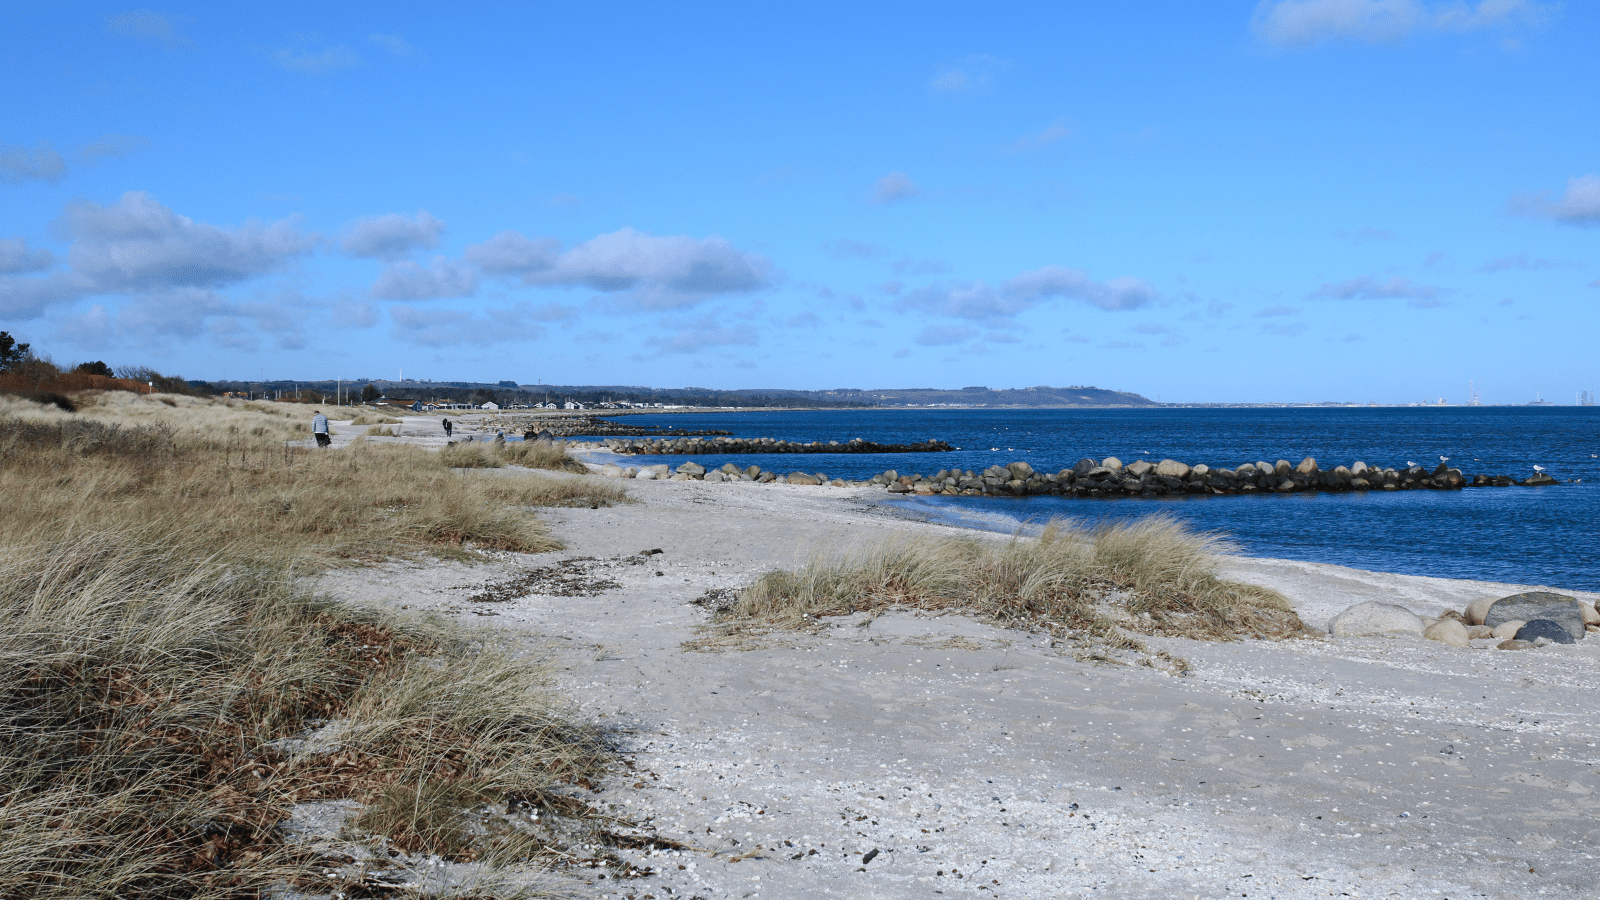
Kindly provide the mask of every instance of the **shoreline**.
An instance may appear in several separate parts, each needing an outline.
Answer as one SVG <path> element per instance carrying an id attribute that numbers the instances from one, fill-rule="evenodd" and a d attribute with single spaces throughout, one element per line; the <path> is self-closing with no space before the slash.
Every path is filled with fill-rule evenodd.
<path id="1" fill-rule="evenodd" d="M 1404 636 L 1208 644 L 1174 637 L 1149 643 L 1191 661 L 1189 676 L 1082 660 L 1037 633 L 996 627 L 965 615 L 900 612 L 828 621 L 816 634 L 777 632 L 744 649 L 691 653 L 682 647 L 709 618 L 694 599 L 800 563 L 819 546 L 873 540 L 895 533 L 1001 536 L 909 519 L 875 502 L 882 492 L 769 484 L 638 481 L 627 486 L 637 505 L 540 511 L 568 549 L 534 556 L 502 555 L 486 565 L 404 564 L 329 573 L 322 584 L 338 596 L 429 609 L 467 623 L 509 628 L 555 653 L 557 682 L 587 716 L 610 725 L 635 768 L 605 786 L 601 802 L 683 849 L 622 851 L 657 874 L 638 882 L 591 879 L 579 889 L 596 896 L 926 897 L 933 893 L 1024 898 L 1217 896 L 1235 891 L 1289 898 L 1386 895 L 1593 896 L 1600 736 L 1588 699 L 1600 674 L 1600 640 L 1519 652 L 1484 652 Z M 1313 628 L 1352 603 L 1382 598 L 1426 615 L 1519 586 L 1368 572 L 1326 564 L 1228 557 L 1225 575 L 1282 590 Z M 574 598 L 553 585 L 498 604 L 468 600 L 490 584 L 564 560 L 615 586 Z"/>

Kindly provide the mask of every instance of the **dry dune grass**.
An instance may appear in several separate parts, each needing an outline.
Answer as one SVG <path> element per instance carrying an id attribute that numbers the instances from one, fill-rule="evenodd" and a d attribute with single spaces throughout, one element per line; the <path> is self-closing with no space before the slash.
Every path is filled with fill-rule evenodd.
<path id="1" fill-rule="evenodd" d="M 530 468 L 564 471 L 582 474 L 588 472 L 584 466 L 567 455 L 565 442 L 522 441 L 499 443 L 454 443 L 439 451 L 439 458 L 446 466 L 454 468 L 499 468 L 507 464 Z"/>
<path id="2" fill-rule="evenodd" d="M 557 479 L 529 473 L 513 477 L 478 477 L 454 472 L 439 464 L 439 454 L 411 446 L 363 444 L 336 451 L 281 446 L 255 439 L 218 440 L 165 425 L 126 427 L 70 418 L 53 422 L 12 420 L 0 427 L 0 495 L 9 499 L 0 516 L 0 540 L 13 541 L 34 534 L 119 526 L 160 532 L 197 532 L 217 546 L 247 545 L 260 553 L 367 559 L 431 550 L 457 556 L 472 548 L 540 552 L 559 548 L 547 530 L 525 507 L 548 505 L 605 505 L 624 499 L 621 490 L 600 479 Z"/>
<path id="3" fill-rule="evenodd" d="M 179 433 L 205 435 L 213 439 L 232 437 L 270 440 L 296 440 L 309 436 L 312 406 L 297 404 L 203 398 L 177 394 L 140 394 L 123 391 L 92 391 L 72 395 L 78 412 L 72 413 L 13 397 L 0 396 L 0 419 L 39 422 L 91 421 L 105 425 L 170 427 Z M 337 416 L 335 409 L 327 409 L 331 419 Z"/>
<path id="4" fill-rule="evenodd" d="M 540 550 L 558 547 L 529 506 L 616 502 L 625 495 L 599 479 L 453 471 L 420 447 L 365 445 L 334 451 L 285 446 L 277 438 L 302 434 L 308 410 L 130 395 L 135 401 L 88 402 L 85 416 L 38 414 L 0 419 L 0 720 L 0 897 L 259 897 L 292 888 L 309 896 L 407 896 L 399 882 L 349 881 L 343 862 L 288 841 L 280 825 L 291 804 L 314 799 L 352 799 L 368 805 L 359 825 L 397 852 L 538 868 L 593 843 L 602 821 L 571 792 L 591 783 L 611 756 L 595 732 L 568 719 L 537 663 L 496 645 L 490 633 L 319 599 L 300 576 L 329 564 L 423 553 L 470 556 L 480 549 Z M 463 896 L 508 897 L 527 893 L 508 877 L 498 889 L 485 882 Z M 381 851 L 363 871 L 382 868 L 389 855 Z M 542 817 L 510 813 L 511 807 L 543 811 Z"/>
<path id="5" fill-rule="evenodd" d="M 279 825 L 293 802 L 344 797 L 366 802 L 401 792 L 473 799 L 448 817 L 460 823 L 471 805 L 510 798 L 553 813 L 571 810 L 566 785 L 589 783 L 609 756 L 597 733 L 569 723 L 540 671 L 494 647 L 475 645 L 445 626 L 318 600 L 281 566 L 196 545 L 181 536 L 104 531 L 9 549 L 0 568 L 0 776 L 6 789 L 0 825 L 0 897 L 259 897 L 276 882 L 320 895 L 359 888 L 327 874 L 336 863 L 285 843 Z M 487 851 L 512 852 L 533 863 L 550 850 L 551 833 L 529 820 L 496 816 L 497 838 L 467 842 L 393 821 L 391 847 L 467 860 Z M 355 723 L 330 741 L 302 739 L 328 721 Z"/>
<path id="6" fill-rule="evenodd" d="M 798 572 L 773 572 L 743 591 L 714 630 L 723 638 L 769 627 L 812 627 L 820 618 L 903 607 L 931 611 L 965 610 L 1001 623 L 1087 636 L 1096 645 L 1145 653 L 1134 633 L 1230 641 L 1239 637 L 1283 638 L 1300 634 L 1303 627 L 1284 597 L 1267 589 L 1224 581 L 1216 576 L 1218 554 L 1232 549 L 1216 535 L 1198 534 L 1169 518 L 1160 516 L 1086 530 L 1059 519 L 1048 524 L 1036 538 L 1015 537 L 1004 543 L 965 538 L 898 536 L 873 545 L 819 552 Z M 713 647 L 718 637 L 701 640 Z"/>

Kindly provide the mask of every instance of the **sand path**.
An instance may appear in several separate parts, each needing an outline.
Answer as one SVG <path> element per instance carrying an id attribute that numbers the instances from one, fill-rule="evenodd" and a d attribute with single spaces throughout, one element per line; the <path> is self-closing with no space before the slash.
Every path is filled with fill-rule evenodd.
<path id="1" fill-rule="evenodd" d="M 782 635 L 756 650 L 697 653 L 681 649 L 708 615 L 690 600 L 796 563 L 819 542 L 867 540 L 898 529 L 948 531 L 875 508 L 876 492 L 781 485 L 631 482 L 637 506 L 540 511 L 569 549 L 472 567 L 441 563 L 330 574 L 326 585 L 341 595 L 442 611 L 466 621 L 546 635 L 556 649 L 560 687 L 617 730 L 637 769 L 608 787 L 602 800 L 693 851 L 628 852 L 659 873 L 644 880 L 595 879 L 581 890 L 618 897 L 1224 897 L 1600 897 L 1600 748 L 1592 694 L 1600 672 L 1600 641 L 1521 652 L 1466 650 L 1408 638 L 1207 644 L 1177 639 L 1160 644 L 1194 664 L 1188 677 L 1078 661 L 1040 635 L 999 629 L 959 616 L 890 615 L 835 623 L 824 635 Z M 1282 589 L 1313 625 L 1360 599 L 1388 599 L 1427 614 L 1516 587 L 1399 576 L 1297 562 L 1234 559 L 1229 574 Z M 469 602 L 484 585 L 582 556 L 566 570 L 614 582 L 593 596 L 566 596 L 560 579 L 506 603 Z"/>

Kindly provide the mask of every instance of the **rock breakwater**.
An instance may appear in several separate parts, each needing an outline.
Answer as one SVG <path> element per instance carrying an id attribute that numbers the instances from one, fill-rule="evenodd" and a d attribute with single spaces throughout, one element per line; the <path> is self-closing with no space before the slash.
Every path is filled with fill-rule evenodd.
<path id="1" fill-rule="evenodd" d="M 1371 466 L 1361 461 L 1324 470 L 1309 456 L 1296 465 L 1286 461 L 1246 463 L 1233 468 L 1192 465 L 1168 459 L 1155 463 L 1142 460 L 1126 464 L 1113 456 L 1100 460 L 1082 458 L 1075 466 L 1052 473 L 1040 473 L 1024 462 L 992 466 L 982 472 L 944 470 L 930 477 L 888 471 L 871 479 L 894 493 L 1027 496 L 1046 495 L 1085 497 L 1120 496 L 1162 496 L 1172 494 L 1224 494 L 1418 490 L 1458 490 L 1466 487 L 1533 486 L 1558 483 L 1544 472 L 1520 482 L 1507 476 L 1469 475 L 1442 463 L 1432 471 L 1416 465 L 1400 469 Z"/>
<path id="2" fill-rule="evenodd" d="M 638 479 L 778 482 L 796 484 L 847 486 L 881 485 L 890 493 L 923 495 L 1100 497 L 1272 493 L 1425 490 L 1458 490 L 1470 487 L 1544 486 L 1560 483 L 1542 472 L 1520 482 L 1507 476 L 1468 475 L 1442 464 L 1432 470 L 1416 466 L 1401 469 L 1373 466 L 1360 462 L 1323 471 L 1312 457 L 1293 465 L 1286 461 L 1248 463 L 1232 468 L 1190 465 L 1169 459 L 1156 463 L 1141 460 L 1125 465 L 1117 458 L 1084 459 L 1073 467 L 1053 473 L 1036 472 L 1026 461 L 992 466 L 982 471 L 943 469 L 931 476 L 886 471 L 866 481 L 831 479 L 824 473 L 795 472 L 785 475 L 730 463 L 714 471 L 690 460 L 675 468 L 662 464 L 641 467 L 603 466 L 600 474 Z M 753 442 L 760 450 L 727 450 L 722 447 L 743 441 L 678 441 L 645 443 L 697 445 L 710 449 L 640 451 L 654 453 L 715 452 L 776 452 L 774 443 Z M 839 444 L 797 444 L 801 449 L 786 452 L 895 452 L 879 450 L 847 451 Z"/>
<path id="3" fill-rule="evenodd" d="M 614 453 L 633 455 L 678 455 L 694 453 L 729 454 L 776 453 L 883 453 L 948 452 L 956 448 L 940 439 L 909 444 L 880 444 L 858 438 L 843 442 L 835 441 L 794 442 L 769 438 L 745 438 L 717 437 L 711 440 L 694 439 L 633 441 L 607 440 L 604 445 Z"/>

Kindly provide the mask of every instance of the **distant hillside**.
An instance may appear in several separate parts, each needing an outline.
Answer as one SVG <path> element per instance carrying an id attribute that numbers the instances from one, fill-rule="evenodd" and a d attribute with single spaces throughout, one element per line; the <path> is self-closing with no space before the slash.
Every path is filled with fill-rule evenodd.
<path id="1" fill-rule="evenodd" d="M 1113 407 L 1156 406 L 1161 405 L 1139 394 L 1098 388 L 1077 386 L 1060 388 L 1045 386 L 997 390 L 979 386 L 955 390 L 933 389 L 896 389 L 824 391 L 815 393 L 823 398 L 855 399 L 878 406 L 919 406 L 938 405 L 992 407 Z"/>
<path id="2" fill-rule="evenodd" d="M 331 397 L 338 388 L 346 396 L 358 395 L 368 385 L 384 395 L 394 398 L 483 402 L 492 399 L 503 404 L 571 400 L 587 404 L 615 401 L 713 407 L 766 407 L 801 406 L 825 408 L 939 406 L 984 407 L 1144 407 L 1161 405 L 1138 394 L 1090 387 L 1036 387 L 994 390 L 986 387 L 970 387 L 954 390 L 927 388 L 897 389 L 842 389 L 815 391 L 784 389 L 747 389 L 725 390 L 697 387 L 667 388 L 615 385 L 519 385 L 510 381 L 494 383 L 359 379 L 336 386 L 333 381 L 214 382 L 216 390 L 260 392 L 284 396 L 312 394 Z"/>

